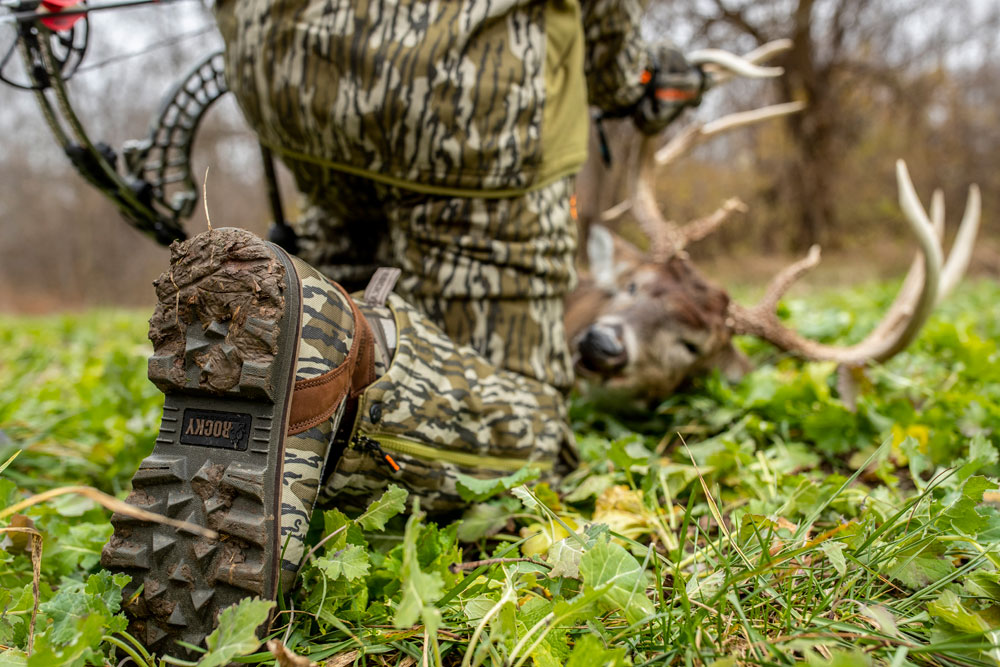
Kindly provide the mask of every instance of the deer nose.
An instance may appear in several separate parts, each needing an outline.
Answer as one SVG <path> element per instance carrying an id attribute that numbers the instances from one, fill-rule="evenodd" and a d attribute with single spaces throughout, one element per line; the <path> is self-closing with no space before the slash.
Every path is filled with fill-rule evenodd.
<path id="1" fill-rule="evenodd" d="M 579 340 L 578 347 L 580 358 L 580 362 L 584 369 L 606 375 L 614 374 L 624 369 L 628 362 L 627 353 L 623 340 L 622 333 L 619 326 L 596 324 L 589 327 Z"/>

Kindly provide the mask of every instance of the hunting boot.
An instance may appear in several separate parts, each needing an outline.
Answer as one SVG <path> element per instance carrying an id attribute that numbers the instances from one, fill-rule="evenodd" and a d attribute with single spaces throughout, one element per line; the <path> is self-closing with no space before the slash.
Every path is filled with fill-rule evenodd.
<path id="1" fill-rule="evenodd" d="M 193 654 L 174 643 L 177 639 L 198 646 L 213 629 L 220 610 L 250 595 L 270 599 L 291 588 L 304 551 L 304 540 L 331 444 L 347 405 L 374 379 L 375 345 L 370 328 L 348 295 L 309 266 L 250 233 L 236 229 L 219 229 L 171 246 L 171 268 L 154 283 L 158 299 L 148 333 L 155 349 L 148 365 L 148 376 L 165 395 L 162 420 L 152 454 L 139 465 L 127 503 L 175 521 L 175 526 L 117 513 L 110 518 L 115 532 L 102 552 L 102 565 L 133 578 L 123 593 L 131 630 L 152 652 L 186 658 Z"/>

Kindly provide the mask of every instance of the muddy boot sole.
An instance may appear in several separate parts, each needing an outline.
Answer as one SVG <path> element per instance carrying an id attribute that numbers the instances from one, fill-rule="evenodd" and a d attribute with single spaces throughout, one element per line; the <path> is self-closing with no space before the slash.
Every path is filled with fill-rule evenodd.
<path id="1" fill-rule="evenodd" d="M 171 268 L 154 283 L 159 301 L 148 331 L 155 348 L 148 367 L 149 377 L 165 394 L 162 421 L 152 454 L 139 464 L 127 502 L 136 507 L 219 532 L 218 541 L 117 513 L 110 518 L 115 532 L 101 554 L 104 567 L 133 577 L 124 594 L 124 608 L 130 619 L 130 631 L 153 653 L 188 659 L 197 655 L 175 643 L 178 639 L 199 647 L 216 624 L 219 611 L 251 595 L 272 600 L 279 591 L 281 491 L 285 441 L 300 331 L 301 293 L 294 268 L 286 253 L 242 230 L 220 229 L 172 246 Z"/>

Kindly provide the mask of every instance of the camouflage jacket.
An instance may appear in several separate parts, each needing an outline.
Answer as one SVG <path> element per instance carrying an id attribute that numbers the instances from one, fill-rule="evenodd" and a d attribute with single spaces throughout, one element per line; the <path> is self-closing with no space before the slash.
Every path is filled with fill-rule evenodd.
<path id="1" fill-rule="evenodd" d="M 608 110 L 628 106 L 643 94 L 638 76 L 645 64 L 645 51 L 638 39 L 639 0 L 218 0 L 217 19 L 226 44 L 228 82 L 261 140 L 289 160 L 305 162 L 424 192 L 449 195 L 510 196 L 534 189 L 576 172 L 586 156 L 589 101 Z"/>

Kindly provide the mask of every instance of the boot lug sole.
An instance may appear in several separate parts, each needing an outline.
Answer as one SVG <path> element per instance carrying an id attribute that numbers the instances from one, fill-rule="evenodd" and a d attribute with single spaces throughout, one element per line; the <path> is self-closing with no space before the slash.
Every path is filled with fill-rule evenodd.
<path id="1" fill-rule="evenodd" d="M 198 656 L 174 643 L 179 640 L 198 646 L 215 627 L 219 611 L 251 595 L 273 600 L 278 592 L 280 558 L 281 490 L 284 450 L 301 322 L 301 294 L 294 266 L 286 254 L 270 244 L 255 240 L 273 255 L 285 274 L 279 281 L 285 306 L 279 318 L 247 317 L 220 324 L 197 304 L 183 310 L 179 301 L 160 297 L 160 306 L 168 315 L 151 321 L 151 338 L 160 333 L 161 341 L 149 363 L 150 378 L 166 393 L 161 424 L 152 453 L 139 465 L 127 503 L 219 532 L 219 541 L 117 514 L 112 517 L 114 533 L 101 554 L 105 568 L 132 576 L 123 596 L 131 631 L 152 652 L 189 660 Z M 239 345 L 260 346 L 261 342 L 275 352 L 270 360 L 244 361 L 236 383 L 228 359 L 245 352 Z M 170 328 L 169 310 L 181 311 L 188 323 L 176 316 L 172 326 L 183 327 L 183 352 L 177 346 L 178 331 L 170 332 L 171 343 L 163 343 L 162 328 L 154 333 L 154 320 Z M 224 248 L 210 242 L 195 252 L 220 252 L 220 258 L 210 257 L 221 266 L 244 259 L 227 257 Z M 213 361 L 220 361 L 224 374 L 213 378 Z M 209 319 L 208 327 L 196 319 Z"/>

